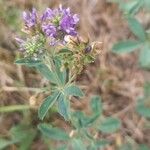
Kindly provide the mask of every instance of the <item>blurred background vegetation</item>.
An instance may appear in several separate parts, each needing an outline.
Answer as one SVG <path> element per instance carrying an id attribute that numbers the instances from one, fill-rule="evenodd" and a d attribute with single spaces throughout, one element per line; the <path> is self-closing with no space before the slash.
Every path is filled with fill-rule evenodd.
<path id="1" fill-rule="evenodd" d="M 150 5 L 148 0 L 141 4 L 130 2 L 126 7 L 123 7 L 125 3 L 120 3 L 116 0 L 43 0 L 0 0 L 0 107 L 0 138 L 5 140 L 0 140 L 0 149 L 8 145 L 10 150 L 23 149 L 44 150 L 48 149 L 48 144 L 60 144 L 58 143 L 47 142 L 47 139 L 42 138 L 40 134 L 36 129 L 37 124 L 40 122 L 37 117 L 37 109 L 45 95 L 37 90 L 38 87 L 45 87 L 46 82 L 34 69 L 30 69 L 22 66 L 18 66 L 14 64 L 15 58 L 19 55 L 18 48 L 14 39 L 18 35 L 22 35 L 21 31 L 22 25 L 21 17 L 22 11 L 31 9 L 34 7 L 41 11 L 45 8 L 48 7 L 54 8 L 61 4 L 65 7 L 69 7 L 76 13 L 80 15 L 80 23 L 78 29 L 80 34 L 85 37 L 89 36 L 91 41 L 98 41 L 103 42 L 103 50 L 96 60 L 96 62 L 85 68 L 81 75 L 78 77 L 77 82 L 85 92 L 86 96 L 85 100 L 81 101 L 72 102 L 72 106 L 76 109 L 83 110 L 87 113 L 89 113 L 89 106 L 90 96 L 93 94 L 97 94 L 101 96 L 104 104 L 104 111 L 106 116 L 114 116 L 120 118 L 122 125 L 121 129 L 116 133 L 108 136 L 106 135 L 100 135 L 100 137 L 104 137 L 111 140 L 113 142 L 105 150 L 116 150 L 118 147 L 123 150 L 138 149 L 136 145 L 143 144 L 150 145 L 150 120 L 147 118 L 150 117 L 150 102 L 147 102 L 146 114 L 141 107 L 142 103 L 136 107 L 139 99 L 149 99 L 150 87 L 149 85 L 150 75 L 148 70 L 144 70 L 140 67 L 138 59 L 138 50 L 129 54 L 119 55 L 115 54 L 111 50 L 114 44 L 121 40 L 129 39 L 132 40 L 136 38 L 129 28 L 126 18 L 128 10 L 136 6 L 134 14 L 142 24 L 145 30 L 148 30 L 150 23 L 149 10 L 143 8 Z M 65 123 L 61 117 L 53 109 L 46 120 L 50 120 L 53 125 L 60 126 L 69 131 L 69 124 Z M 18 105 L 21 106 L 17 108 L 12 107 L 11 106 Z M 19 111 L 20 107 L 24 107 L 22 112 Z M 147 147 L 142 145 L 142 150 Z M 139 113 L 136 112 L 137 107 Z"/>

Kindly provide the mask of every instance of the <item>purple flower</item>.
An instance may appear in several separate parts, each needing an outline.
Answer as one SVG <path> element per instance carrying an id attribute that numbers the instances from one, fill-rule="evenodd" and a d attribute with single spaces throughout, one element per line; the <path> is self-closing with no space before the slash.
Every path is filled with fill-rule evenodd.
<path id="1" fill-rule="evenodd" d="M 79 19 L 76 14 L 72 16 L 70 15 L 64 15 L 62 18 L 60 22 L 60 26 L 62 30 L 66 32 L 68 35 L 72 35 L 73 36 L 77 35 L 77 33 L 75 29 L 76 25 L 79 20 Z"/>
<path id="2" fill-rule="evenodd" d="M 57 44 L 60 39 L 60 41 L 62 44 L 64 40 L 64 37 L 68 35 L 75 36 L 77 35 L 76 26 L 79 20 L 78 16 L 76 14 L 72 14 L 69 8 L 65 9 L 63 9 L 61 5 L 60 5 L 58 9 L 53 9 L 47 8 L 45 12 L 43 14 L 41 18 L 42 24 L 42 30 L 45 34 L 47 36 L 53 41 L 56 40 L 57 42 L 56 41 Z M 55 43 L 54 41 L 53 43 Z"/>
<path id="3" fill-rule="evenodd" d="M 33 27 L 33 25 L 34 27 L 37 22 L 37 13 L 35 7 L 34 9 L 33 7 L 32 12 L 23 12 L 23 19 L 25 23 L 25 25 L 29 28 Z"/>
<path id="4" fill-rule="evenodd" d="M 43 14 L 41 18 L 42 21 L 46 21 L 46 19 L 54 18 L 53 17 L 53 11 L 49 8 L 47 8 Z"/>
<path id="5" fill-rule="evenodd" d="M 42 25 L 42 28 L 43 32 L 47 35 L 45 36 L 49 36 L 55 38 L 56 36 L 56 27 L 50 24 L 46 25 Z"/>

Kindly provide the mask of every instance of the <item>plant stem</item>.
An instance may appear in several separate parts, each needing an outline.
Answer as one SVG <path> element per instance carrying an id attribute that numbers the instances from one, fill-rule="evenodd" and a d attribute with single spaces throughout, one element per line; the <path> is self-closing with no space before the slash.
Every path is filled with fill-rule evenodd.
<path id="1" fill-rule="evenodd" d="M 72 81 L 73 83 L 74 78 L 75 80 L 76 75 L 72 75 L 74 76 L 70 77 L 69 81 L 66 83 L 65 87 L 67 87 Z"/>
<path id="2" fill-rule="evenodd" d="M 10 112 L 17 111 L 21 111 L 30 109 L 34 109 L 37 108 L 29 105 L 13 105 L 11 106 L 4 106 L 0 107 L 0 113 Z"/>
<path id="3" fill-rule="evenodd" d="M 5 86 L 3 87 L 1 88 L 3 89 L 0 89 L 1 90 L 12 92 L 15 91 L 20 91 L 25 92 L 26 91 L 39 92 L 43 92 L 47 90 L 47 88 L 40 88 L 42 89 L 38 88 L 26 87 L 11 87 Z"/>

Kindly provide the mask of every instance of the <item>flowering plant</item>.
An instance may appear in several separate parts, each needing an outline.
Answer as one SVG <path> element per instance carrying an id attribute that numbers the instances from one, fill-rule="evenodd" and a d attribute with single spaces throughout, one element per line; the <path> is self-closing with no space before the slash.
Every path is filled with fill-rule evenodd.
<path id="1" fill-rule="evenodd" d="M 110 142 L 103 140 L 99 140 L 98 131 L 106 133 L 111 133 L 117 130 L 120 126 L 120 122 L 118 119 L 110 117 L 106 118 L 100 116 L 102 113 L 102 106 L 101 101 L 99 96 L 93 96 L 91 99 L 91 104 L 92 115 L 90 116 L 85 115 L 82 111 L 76 111 L 70 107 L 70 99 L 73 97 L 77 99 L 82 98 L 84 95 L 83 91 L 75 84 L 75 80 L 78 74 L 80 74 L 84 67 L 88 64 L 94 61 L 96 57 L 101 51 L 101 42 L 94 42 L 90 43 L 89 39 L 85 40 L 80 37 L 77 31 L 77 23 L 79 22 L 79 18 L 77 14 L 72 13 L 69 8 L 65 9 L 60 6 L 56 9 L 47 8 L 42 15 L 39 15 L 34 7 L 31 12 L 23 12 L 24 27 L 22 31 L 27 35 L 26 39 L 15 38 L 20 47 L 20 49 L 23 53 L 23 57 L 16 60 L 17 64 L 25 65 L 30 67 L 34 67 L 49 81 L 49 85 L 44 89 L 50 93 L 50 94 L 43 102 L 39 108 L 38 113 L 39 118 L 43 120 L 51 107 L 55 104 L 57 108 L 58 113 L 67 121 L 72 125 L 72 131 L 68 134 L 61 130 L 48 125 L 44 123 L 38 125 L 38 127 L 43 134 L 48 137 L 55 140 L 60 140 L 68 142 L 69 144 L 62 146 L 66 149 L 69 149 L 70 145 L 74 150 L 80 149 L 84 150 L 85 149 L 94 150 L 104 146 Z"/>

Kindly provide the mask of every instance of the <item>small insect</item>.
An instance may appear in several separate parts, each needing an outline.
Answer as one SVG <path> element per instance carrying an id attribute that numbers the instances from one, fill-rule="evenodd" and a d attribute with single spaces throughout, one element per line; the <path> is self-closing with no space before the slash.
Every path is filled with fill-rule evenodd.
<path id="1" fill-rule="evenodd" d="M 84 50 L 85 53 L 88 53 L 92 51 L 92 46 L 90 45 L 88 45 Z"/>
<path id="2" fill-rule="evenodd" d="M 102 42 L 94 42 L 90 44 L 88 43 L 84 50 L 86 54 L 87 53 L 93 52 L 97 54 L 101 53 L 102 49 Z"/>

